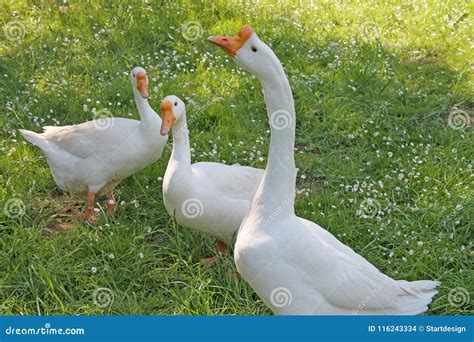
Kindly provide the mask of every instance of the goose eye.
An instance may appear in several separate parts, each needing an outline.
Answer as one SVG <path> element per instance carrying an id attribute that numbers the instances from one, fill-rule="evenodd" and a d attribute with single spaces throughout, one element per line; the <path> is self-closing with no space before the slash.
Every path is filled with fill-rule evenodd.
<path id="1" fill-rule="evenodd" d="M 257 52 L 257 48 L 256 47 L 252 45 L 251 48 L 251 49 L 253 52 Z"/>
<path id="2" fill-rule="evenodd" d="M 176 103 L 175 101 L 174 106 L 177 106 L 177 102 Z"/>
<path id="3" fill-rule="evenodd" d="M 133 77 L 135 77 L 135 74 L 132 74 Z"/>

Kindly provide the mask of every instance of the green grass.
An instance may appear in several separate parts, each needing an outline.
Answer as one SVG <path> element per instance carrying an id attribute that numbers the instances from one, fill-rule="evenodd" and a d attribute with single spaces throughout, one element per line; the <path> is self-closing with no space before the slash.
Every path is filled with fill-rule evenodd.
<path id="1" fill-rule="evenodd" d="M 296 213 L 320 224 L 391 277 L 402 280 L 439 279 L 442 283 L 428 314 L 473 314 L 472 232 L 474 219 L 473 62 L 474 4 L 469 1 L 376 2 L 369 4 L 354 1 L 277 4 L 273 2 L 242 6 L 230 1 L 196 3 L 125 1 L 112 5 L 105 1 L 71 1 L 65 5 L 52 1 L 3 1 L 0 5 L 2 32 L 18 23 L 25 36 L 17 41 L 0 36 L 0 206 L 24 203 L 25 213 L 13 219 L 6 210 L 0 211 L 0 313 L 5 314 L 265 314 L 271 313 L 249 286 L 238 276 L 230 254 L 213 269 L 204 268 L 198 261 L 214 252 L 212 239 L 174 224 L 162 205 L 161 182 L 172 146 L 168 144 L 160 160 L 117 186 L 120 206 L 114 219 L 100 212 L 97 227 L 77 223 L 67 229 L 57 228 L 58 213 L 69 205 L 55 184 L 40 150 L 22 140 L 18 127 L 40 131 L 40 126 L 78 123 L 93 118 L 92 110 L 109 109 L 117 116 L 138 118 L 127 73 L 137 64 L 146 68 L 150 76 L 151 105 L 158 109 L 160 98 L 173 93 L 187 101 L 194 161 L 222 161 L 264 168 L 268 151 L 269 131 L 260 84 L 204 39 L 211 34 L 235 34 L 242 23 L 252 24 L 262 40 L 270 44 L 285 66 L 294 94 L 297 112 L 296 162 L 298 169 Z M 113 290 L 114 303 L 102 308 L 94 303 L 93 294 L 99 287 Z M 202 37 L 191 42 L 183 37 L 182 26 L 194 20 L 202 26 Z M 370 197 L 380 208 L 379 216 L 364 218 L 359 208 Z M 463 129 L 453 129 L 448 122 L 458 110 L 466 120 Z"/>

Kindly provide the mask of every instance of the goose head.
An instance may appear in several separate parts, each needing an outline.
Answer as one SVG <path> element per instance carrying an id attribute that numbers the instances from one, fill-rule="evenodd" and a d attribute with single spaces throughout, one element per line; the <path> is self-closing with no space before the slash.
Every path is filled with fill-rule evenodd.
<path id="1" fill-rule="evenodd" d="M 148 88 L 148 76 L 144 68 L 140 67 L 136 67 L 131 71 L 130 76 L 130 77 L 132 84 L 132 85 L 134 92 L 140 94 L 142 98 L 147 99 L 149 95 Z"/>
<path id="2" fill-rule="evenodd" d="M 212 36 L 208 37 L 208 41 L 220 48 L 234 59 L 237 64 L 260 79 L 273 72 L 274 72 L 274 67 L 271 62 L 271 61 L 275 56 L 272 50 L 263 42 L 259 38 L 252 28 L 248 25 L 243 25 L 236 36 Z"/>
<path id="3" fill-rule="evenodd" d="M 174 95 L 169 95 L 163 99 L 160 106 L 160 110 L 162 115 L 162 123 L 160 132 L 163 136 L 168 134 L 171 129 L 175 123 L 183 119 L 185 120 L 185 105 L 183 101 L 178 97 Z"/>

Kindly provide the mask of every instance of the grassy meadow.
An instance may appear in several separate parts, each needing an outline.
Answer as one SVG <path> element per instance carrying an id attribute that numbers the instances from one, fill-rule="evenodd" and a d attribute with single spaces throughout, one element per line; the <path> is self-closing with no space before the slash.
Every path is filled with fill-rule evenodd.
<path id="1" fill-rule="evenodd" d="M 121 183 L 116 189 L 119 206 L 114 217 L 107 215 L 104 198 L 98 201 L 97 225 L 84 224 L 78 219 L 85 205 L 85 198 L 75 198 L 57 188 L 41 150 L 24 141 L 17 129 L 24 128 L 40 132 L 42 126 L 74 124 L 93 119 L 104 109 L 120 117 L 138 118 L 128 74 L 134 66 L 144 66 L 150 77 L 150 104 L 158 111 L 161 98 L 174 93 L 183 99 L 187 106 L 193 161 L 212 161 L 265 168 L 269 139 L 269 128 L 260 83 L 237 66 L 228 56 L 205 41 L 212 34 L 235 34 L 242 24 L 249 23 L 263 41 L 270 45 L 284 65 L 294 94 L 297 116 L 295 163 L 298 167 L 296 213 L 324 227 L 395 280 L 439 279 L 442 283 L 427 314 L 434 315 L 474 314 L 473 232 L 474 212 L 474 138 L 474 64 L 474 4 L 469 1 L 285 1 L 182 1 L 30 1 L 5 0 L 0 3 L 0 267 L 0 314 L 9 315 L 113 315 L 269 315 L 269 310 L 236 271 L 231 251 L 213 268 L 205 268 L 198 261 L 214 253 L 214 239 L 175 224 L 162 203 L 162 180 L 171 150 L 171 138 L 160 160 Z"/>

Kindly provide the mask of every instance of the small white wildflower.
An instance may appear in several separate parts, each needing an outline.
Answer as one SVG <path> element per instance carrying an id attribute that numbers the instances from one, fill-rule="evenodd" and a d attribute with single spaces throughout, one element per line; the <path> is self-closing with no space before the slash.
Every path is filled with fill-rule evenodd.
<path id="1" fill-rule="evenodd" d="M 113 253 L 110 253 L 108 256 L 109 259 L 113 260 L 115 257 Z"/>
<path id="2" fill-rule="evenodd" d="M 91 270 L 91 271 L 94 275 L 97 271 L 97 268 L 96 267 L 92 267 Z"/>

